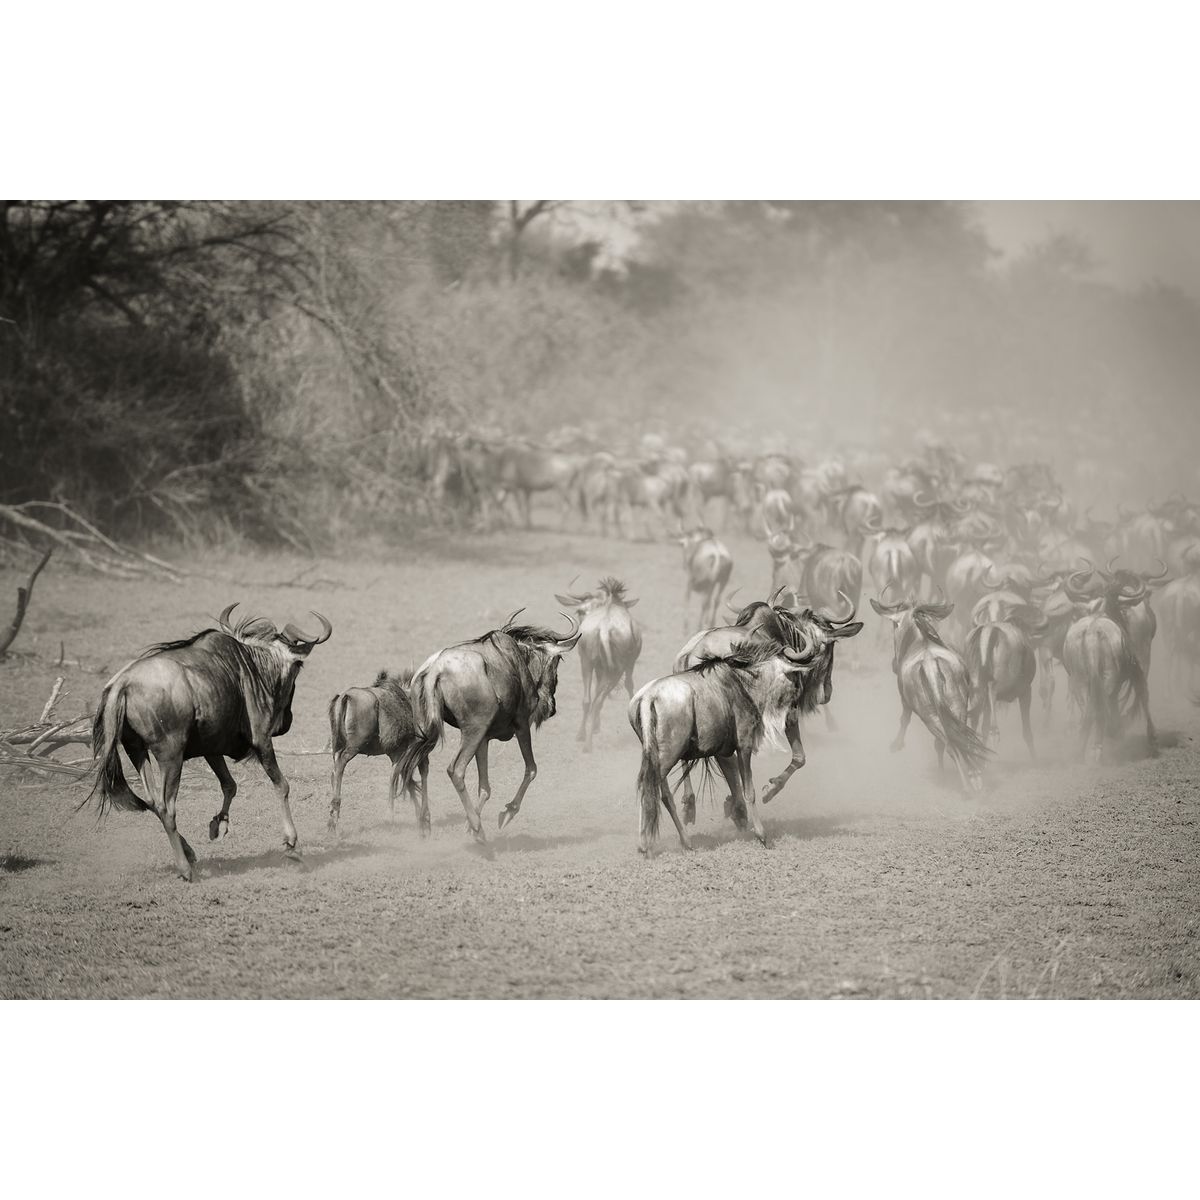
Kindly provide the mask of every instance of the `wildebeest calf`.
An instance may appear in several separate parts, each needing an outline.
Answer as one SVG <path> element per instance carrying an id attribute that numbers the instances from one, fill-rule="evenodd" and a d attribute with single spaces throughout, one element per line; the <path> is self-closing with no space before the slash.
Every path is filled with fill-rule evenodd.
<path id="1" fill-rule="evenodd" d="M 335 832 L 340 814 L 342 777 L 347 764 L 357 756 L 387 756 L 393 765 L 389 787 L 389 814 L 393 815 L 404 753 L 417 738 L 408 688 L 413 671 L 390 674 L 383 669 L 370 687 L 354 687 L 336 695 L 330 700 L 329 713 L 333 762 L 331 804 L 328 823 L 329 832 Z M 411 782 L 407 790 L 419 820 L 423 806 Z M 427 790 L 428 757 L 419 760 L 422 790 Z"/>

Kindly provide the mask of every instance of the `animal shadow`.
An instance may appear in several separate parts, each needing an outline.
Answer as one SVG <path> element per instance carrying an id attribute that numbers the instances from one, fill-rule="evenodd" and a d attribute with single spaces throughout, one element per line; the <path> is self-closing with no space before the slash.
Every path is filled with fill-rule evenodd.
<path id="1" fill-rule="evenodd" d="M 243 856 L 224 856 L 198 859 L 195 869 L 199 878 L 233 876 L 263 869 L 288 869 L 308 874 L 325 865 L 381 853 L 380 847 L 359 843 L 343 843 L 301 852 L 300 859 L 291 859 L 279 848 L 253 855 Z"/>
<path id="2" fill-rule="evenodd" d="M 843 817 L 821 816 L 776 819 L 770 818 L 764 819 L 763 824 L 769 849 L 775 842 L 786 839 L 804 841 L 833 836 L 860 836 Z M 739 830 L 729 821 L 713 832 L 689 834 L 694 850 L 714 850 L 727 843 L 755 840 L 752 832 Z"/>
<path id="3" fill-rule="evenodd" d="M 0 855 L 0 876 L 7 874 L 14 874 L 46 865 L 53 865 L 55 860 L 30 857 L 13 852 Z"/>

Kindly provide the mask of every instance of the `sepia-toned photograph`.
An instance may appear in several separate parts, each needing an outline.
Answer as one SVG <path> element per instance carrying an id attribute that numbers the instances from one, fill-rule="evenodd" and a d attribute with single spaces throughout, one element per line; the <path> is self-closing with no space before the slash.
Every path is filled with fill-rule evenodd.
<path id="1" fill-rule="evenodd" d="M 6 998 L 1179 999 L 1200 993 L 1198 814 L 1200 690 L 1200 203 L 1129 202 L 560 200 L 282 201 L 25 200 L 0 202 L 0 994 Z"/>

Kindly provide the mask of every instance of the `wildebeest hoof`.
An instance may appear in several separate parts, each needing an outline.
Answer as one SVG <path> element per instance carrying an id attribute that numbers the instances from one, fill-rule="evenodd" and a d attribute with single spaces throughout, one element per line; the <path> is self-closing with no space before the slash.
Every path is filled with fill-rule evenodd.
<path id="1" fill-rule="evenodd" d="M 327 823 L 327 832 L 330 834 L 336 834 L 338 827 L 338 821 L 336 817 L 330 816 Z"/>
<path id="2" fill-rule="evenodd" d="M 284 855 L 288 860 L 297 862 L 302 861 L 302 856 L 295 842 L 290 843 L 285 840 L 283 844 L 283 849 Z"/>
<path id="3" fill-rule="evenodd" d="M 903 740 L 897 739 L 890 744 L 889 748 L 892 753 L 896 753 L 903 749 Z"/>
<path id="4" fill-rule="evenodd" d="M 193 874 L 190 864 L 187 869 L 178 869 L 178 874 L 180 879 L 185 882 L 190 883 L 193 881 Z"/>
<path id="5" fill-rule="evenodd" d="M 182 848 L 189 865 L 196 863 L 196 855 L 188 842 L 181 837 L 180 839 Z"/>
<path id="6" fill-rule="evenodd" d="M 499 813 L 498 828 L 503 829 L 507 823 L 514 819 L 519 810 L 507 806 Z"/>
<path id="7" fill-rule="evenodd" d="M 209 834 L 210 840 L 215 840 L 219 837 L 223 837 L 227 835 L 229 826 L 228 817 L 219 814 L 210 820 L 209 829 Z"/>

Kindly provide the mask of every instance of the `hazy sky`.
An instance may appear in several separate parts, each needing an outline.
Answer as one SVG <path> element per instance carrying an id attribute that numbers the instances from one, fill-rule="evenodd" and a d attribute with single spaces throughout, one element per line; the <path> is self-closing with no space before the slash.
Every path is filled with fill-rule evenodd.
<path id="1" fill-rule="evenodd" d="M 1200 297 L 1200 202 L 1005 201 L 979 203 L 984 225 L 993 243 L 1007 254 L 1019 253 L 1023 246 L 1057 232 L 1076 234 L 1089 244 L 1098 262 L 1097 275 L 1118 284 L 1135 286 L 1158 279 L 1184 288 Z"/>

